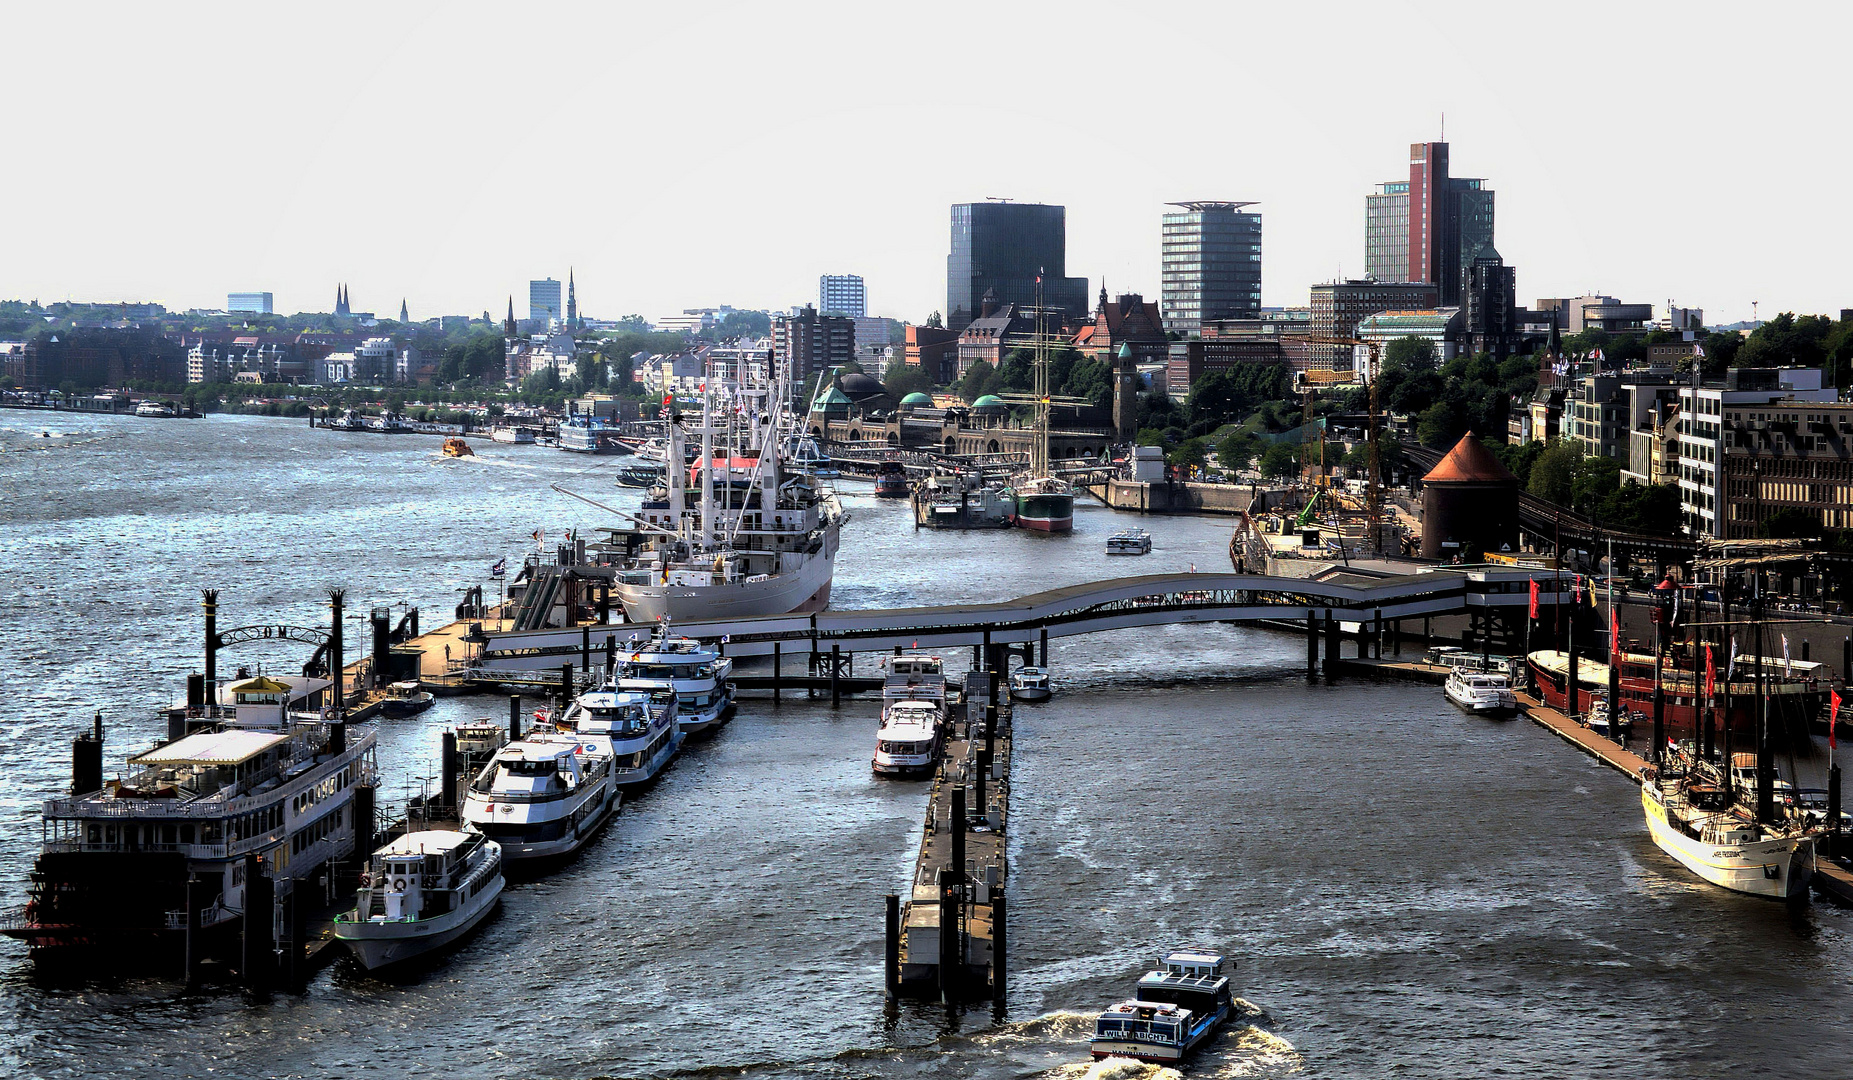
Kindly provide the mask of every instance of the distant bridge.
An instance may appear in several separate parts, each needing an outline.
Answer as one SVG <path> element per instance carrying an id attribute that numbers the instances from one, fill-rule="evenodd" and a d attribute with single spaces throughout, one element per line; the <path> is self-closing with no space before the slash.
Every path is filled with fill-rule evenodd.
<path id="1" fill-rule="evenodd" d="M 1336 619 L 1342 622 L 1379 625 L 1393 620 L 1464 614 L 1513 626 L 1524 615 L 1532 579 L 1538 580 L 1541 606 L 1569 596 L 1570 578 L 1522 567 L 1447 567 L 1365 583 L 1223 573 L 1145 575 L 1080 584 L 997 603 L 841 611 L 676 623 L 672 629 L 683 636 L 722 643 L 729 656 L 767 656 L 775 653 L 888 652 L 897 648 L 935 649 L 1020 644 L 1102 631 L 1182 623 Z M 556 670 L 564 663 L 585 663 L 613 641 L 617 647 L 653 631 L 649 624 L 616 623 L 492 634 L 474 668 L 479 678 L 502 672 Z"/>

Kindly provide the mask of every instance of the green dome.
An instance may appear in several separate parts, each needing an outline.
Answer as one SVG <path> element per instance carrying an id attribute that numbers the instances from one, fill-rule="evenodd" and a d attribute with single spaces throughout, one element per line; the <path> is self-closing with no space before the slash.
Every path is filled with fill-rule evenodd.
<path id="1" fill-rule="evenodd" d="M 824 392 L 819 394 L 815 400 L 815 405 L 820 406 L 843 405 L 847 406 L 852 403 L 851 399 L 833 384 Z"/>
<path id="2" fill-rule="evenodd" d="M 1006 403 L 996 395 L 986 394 L 977 399 L 972 405 L 973 411 L 988 410 L 1002 411 L 1007 408 Z"/>
<path id="3" fill-rule="evenodd" d="M 933 398 L 923 392 L 916 391 L 908 394 L 901 400 L 900 405 L 906 407 L 933 407 Z"/>

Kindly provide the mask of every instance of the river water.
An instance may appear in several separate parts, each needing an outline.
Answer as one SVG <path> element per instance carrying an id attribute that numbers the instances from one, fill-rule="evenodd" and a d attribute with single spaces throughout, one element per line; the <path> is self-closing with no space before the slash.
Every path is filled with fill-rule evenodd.
<path id="1" fill-rule="evenodd" d="M 1075 1077 L 1153 1073 L 1087 1065 L 1088 1012 L 1122 996 L 1157 954 L 1184 942 L 1221 948 L 1237 959 L 1244 1014 L 1186 1075 L 1276 1077 L 1844 1076 L 1853 1068 L 1853 918 L 1825 902 L 1795 909 L 1727 895 L 1694 880 L 1650 843 L 1633 786 L 1533 725 L 1463 717 L 1428 686 L 1305 683 L 1300 641 L 1265 631 L 1198 625 L 1054 641 L 1055 701 L 1017 711 L 1010 992 L 1002 1015 L 911 1002 L 887 1011 L 881 998 L 881 895 L 906 888 L 924 807 L 924 786 L 870 778 L 871 704 L 749 700 L 717 738 L 693 746 L 576 861 L 546 879 L 511 887 L 496 918 L 445 961 L 388 982 L 342 957 L 299 993 L 183 992 L 159 973 L 55 984 L 35 973 L 18 943 L 0 942 L 0 1072 L 31 1077 Z M 411 603 L 435 626 L 498 557 L 518 561 L 533 532 L 599 525 L 600 512 L 548 488 L 552 482 L 621 507 L 638 498 L 611 485 L 611 462 L 475 440 L 477 459 L 441 459 L 435 439 L 333 433 L 266 417 L 173 421 L 0 412 L 0 771 L 0 902 L 19 903 L 38 840 L 37 804 L 69 783 L 69 739 L 103 710 L 110 767 L 161 734 L 153 713 L 199 664 L 199 588 L 223 589 L 221 623 L 326 624 L 326 587 L 347 586 L 355 644 L 369 604 Z M 907 509 L 844 482 L 850 510 L 833 601 L 840 608 L 994 600 L 1115 574 L 1226 566 L 1226 521 L 1147 518 L 1157 546 L 1148 558 L 1107 560 L 1100 540 L 1132 519 L 1083 506 L 1074 537 L 912 531 Z M 438 731 L 465 718 L 506 713 L 501 699 L 458 698 L 381 728 L 382 801 L 402 804 L 409 778 L 434 773 Z M 304 646 L 230 653 L 223 662 L 299 667 Z"/>

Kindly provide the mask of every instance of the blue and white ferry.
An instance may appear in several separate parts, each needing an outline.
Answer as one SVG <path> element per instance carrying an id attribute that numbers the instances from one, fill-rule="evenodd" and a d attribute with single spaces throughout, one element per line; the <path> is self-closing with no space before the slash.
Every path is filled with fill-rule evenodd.
<path id="1" fill-rule="evenodd" d="M 1115 1004 L 1098 1015 L 1089 1045 L 1093 1058 L 1126 1057 L 1153 1063 L 1174 1064 L 1207 1039 L 1233 1012 L 1233 995 L 1222 954 L 1189 950 L 1174 952 L 1165 957 L 1163 969 L 1148 972 L 1139 980 L 1136 999 Z"/>
<path id="2" fill-rule="evenodd" d="M 559 727 L 612 756 L 614 781 L 619 788 L 637 787 L 655 779 L 674 757 L 686 737 L 678 722 L 678 695 L 666 688 L 629 690 L 606 685 L 580 695 L 560 719 Z"/>
<path id="3" fill-rule="evenodd" d="M 678 722 L 684 735 L 707 733 L 723 724 L 733 711 L 732 660 L 690 638 L 671 637 L 666 621 L 652 640 L 644 644 L 631 643 L 629 652 L 619 654 L 614 688 L 626 691 L 672 690 L 678 701 Z"/>

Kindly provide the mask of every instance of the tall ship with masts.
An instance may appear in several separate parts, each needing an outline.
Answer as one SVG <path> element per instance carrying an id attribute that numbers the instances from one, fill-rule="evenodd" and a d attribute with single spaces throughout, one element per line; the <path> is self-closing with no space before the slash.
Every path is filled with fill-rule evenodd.
<path id="1" fill-rule="evenodd" d="M 827 607 L 842 525 L 848 520 L 833 490 L 808 475 L 787 469 L 782 453 L 789 372 L 782 367 L 756 384 L 742 371 L 736 381 L 717 377 L 712 369 L 702 384 L 700 422 L 691 426 L 678 415 L 669 417 L 666 482 L 649 493 L 637 514 L 619 513 L 630 521 L 627 527 L 603 530 L 607 538 L 588 552 L 595 561 L 614 568 L 612 588 L 631 622 L 684 621 L 816 611 Z M 679 467 L 688 437 L 699 437 L 699 456 L 693 466 Z"/>
<path id="2" fill-rule="evenodd" d="M 1042 282 L 1039 274 L 1037 281 L 1037 310 L 1034 361 L 1034 435 L 1031 441 L 1029 465 L 1026 471 L 1013 479 L 1007 493 L 1014 506 L 1015 523 L 1021 528 L 1048 533 L 1067 533 L 1073 530 L 1075 497 L 1072 484 L 1054 474 L 1050 456 L 1050 397 L 1047 337 L 1044 326 L 1045 310 L 1042 305 Z"/>

